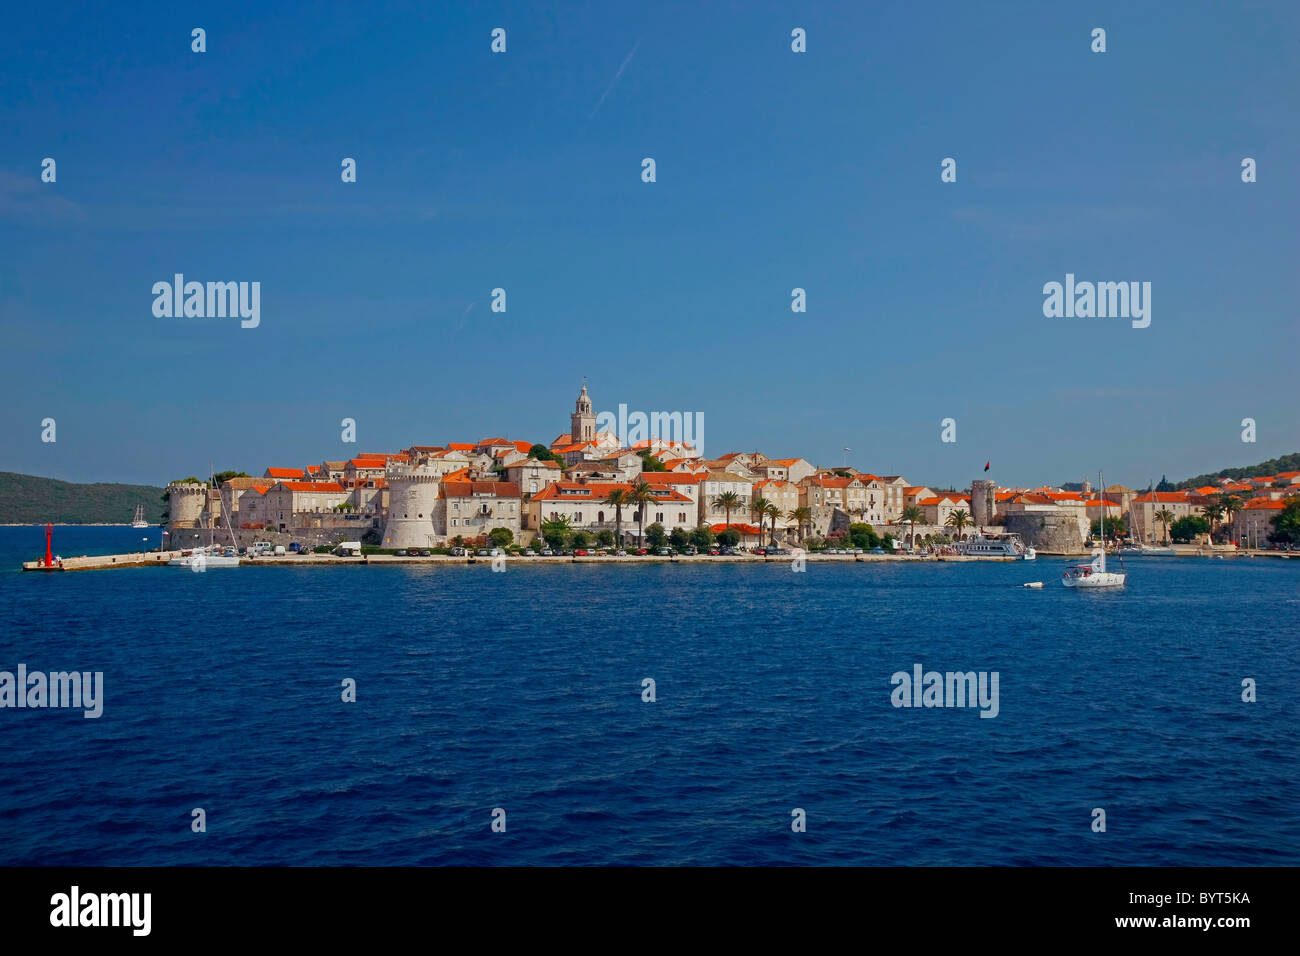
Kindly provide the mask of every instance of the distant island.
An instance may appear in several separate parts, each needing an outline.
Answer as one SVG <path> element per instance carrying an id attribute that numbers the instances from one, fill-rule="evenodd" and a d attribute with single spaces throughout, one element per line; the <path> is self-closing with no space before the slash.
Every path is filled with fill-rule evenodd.
<path id="1" fill-rule="evenodd" d="M 158 524 L 164 505 L 160 500 L 165 488 L 155 486 L 112 483 L 75 483 L 49 478 L 0 471 L 0 524 L 30 524 L 50 522 L 57 524 L 130 524 L 137 505 L 145 505 L 145 519 L 151 524 Z"/>

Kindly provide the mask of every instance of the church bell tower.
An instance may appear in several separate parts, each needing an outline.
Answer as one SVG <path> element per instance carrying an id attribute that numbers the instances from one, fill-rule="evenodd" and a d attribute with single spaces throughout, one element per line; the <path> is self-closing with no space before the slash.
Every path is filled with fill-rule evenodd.
<path id="1" fill-rule="evenodd" d="M 571 416 L 571 423 L 570 436 L 573 443 L 585 442 L 595 440 L 596 418 L 585 382 L 575 405 L 575 411 Z"/>

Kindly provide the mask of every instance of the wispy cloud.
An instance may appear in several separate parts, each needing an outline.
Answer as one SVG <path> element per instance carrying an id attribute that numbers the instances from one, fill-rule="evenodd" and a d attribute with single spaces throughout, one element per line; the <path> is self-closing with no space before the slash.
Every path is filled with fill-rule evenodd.
<path id="1" fill-rule="evenodd" d="M 26 177 L 0 171 L 0 219 L 29 223 L 46 224 L 54 222 L 79 222 L 87 219 L 80 205 L 58 194 L 58 183 L 42 183 L 36 175 Z"/>
<path id="2" fill-rule="evenodd" d="M 603 103 L 616 84 L 638 49 L 641 40 L 639 37 L 629 52 L 626 56 L 589 115 L 588 120 L 592 119 L 600 109 Z"/>

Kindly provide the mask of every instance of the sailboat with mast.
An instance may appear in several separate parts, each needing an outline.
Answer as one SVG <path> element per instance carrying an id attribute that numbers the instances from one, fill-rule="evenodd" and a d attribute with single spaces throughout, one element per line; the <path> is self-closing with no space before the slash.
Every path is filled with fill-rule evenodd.
<path id="1" fill-rule="evenodd" d="M 1131 535 L 1129 543 L 1123 549 L 1122 553 L 1132 556 L 1173 556 L 1178 553 L 1172 547 L 1148 544 Z M 1154 482 L 1150 480 L 1147 495 L 1152 497 L 1155 487 Z M 1152 506 L 1153 510 L 1155 499 L 1151 497 Z"/>
<path id="2" fill-rule="evenodd" d="M 1100 510 L 1101 514 L 1101 547 L 1093 552 L 1093 559 L 1089 564 L 1075 565 L 1066 568 L 1062 580 L 1063 585 L 1069 588 L 1091 588 L 1120 587 L 1124 586 L 1127 575 L 1123 570 L 1119 572 L 1108 571 L 1106 566 L 1105 531 L 1105 511 L 1104 482 L 1099 471 L 1099 487 L 1102 491 L 1103 505 Z M 1123 560 L 1120 556 L 1121 570 L 1123 567 Z"/>
<path id="3" fill-rule="evenodd" d="M 232 545 L 224 550 L 215 545 L 213 529 L 209 524 L 209 545 L 205 548 L 196 548 L 191 552 L 172 559 L 168 562 L 169 566 L 186 567 L 193 571 L 202 571 L 208 568 L 229 567 L 238 567 L 240 563 L 235 538 L 226 509 L 222 507 L 222 515 L 226 522 Z M 211 484 L 215 487 L 215 477 Z"/>
<path id="4" fill-rule="evenodd" d="M 148 528 L 149 524 L 145 519 L 145 506 L 138 503 L 135 509 L 131 528 L 140 529 Z"/>

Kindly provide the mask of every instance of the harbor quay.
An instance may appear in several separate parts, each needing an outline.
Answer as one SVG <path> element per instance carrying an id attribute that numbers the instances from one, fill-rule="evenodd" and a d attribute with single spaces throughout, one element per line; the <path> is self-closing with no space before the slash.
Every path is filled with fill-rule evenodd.
<path id="1" fill-rule="evenodd" d="M 165 564 L 201 549 L 228 566 L 247 553 L 263 564 L 282 555 L 290 564 L 339 563 L 334 557 L 302 556 L 346 547 L 372 562 L 461 560 L 447 551 L 494 549 L 510 555 L 530 551 L 529 560 L 561 560 L 564 552 L 587 559 L 618 560 L 624 548 L 632 561 L 675 556 L 766 561 L 799 549 L 811 560 L 1031 560 L 1037 555 L 1081 556 L 1102 549 L 1140 555 L 1232 555 L 1260 550 L 1284 510 L 1300 499 L 1300 471 L 1226 480 L 1200 488 L 1139 490 L 1087 480 L 1058 487 L 1006 487 L 993 480 L 990 461 L 965 490 L 921 485 L 900 474 L 879 475 L 847 464 L 821 467 L 802 457 L 775 458 L 756 450 L 706 458 L 699 447 L 703 423 L 689 431 L 676 425 L 689 415 L 598 413 L 585 383 L 569 416 L 568 430 L 543 443 L 493 437 L 471 442 L 416 445 L 391 453 L 362 453 L 298 467 L 272 463 L 258 477 L 234 471 L 168 482 L 161 552 L 63 560 L 63 570 Z M 620 433 L 635 416 L 670 427 Z M 146 527 L 141 504 L 134 527 Z"/>

